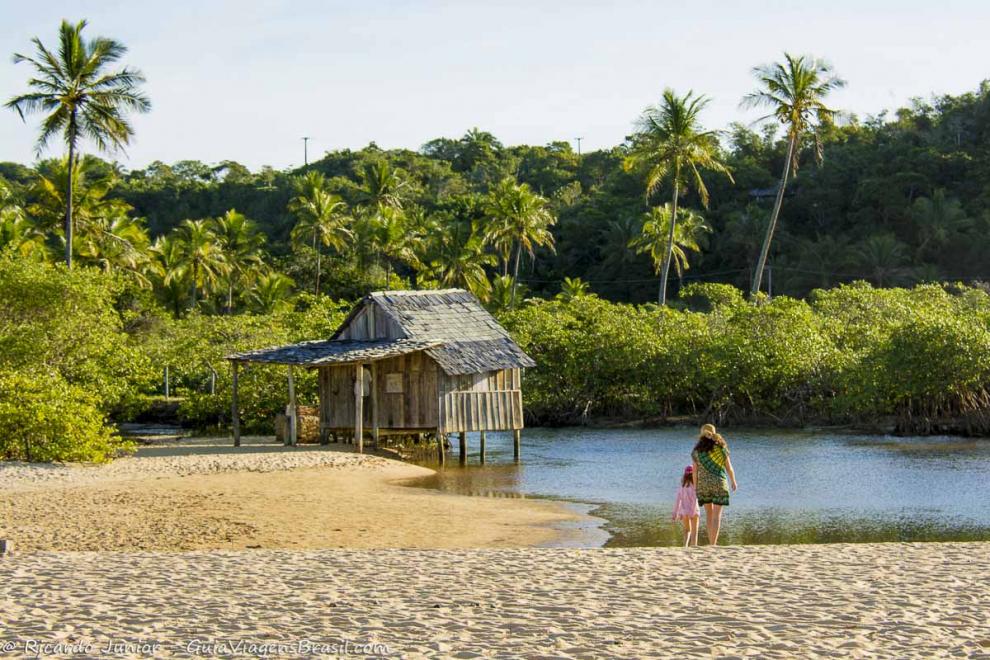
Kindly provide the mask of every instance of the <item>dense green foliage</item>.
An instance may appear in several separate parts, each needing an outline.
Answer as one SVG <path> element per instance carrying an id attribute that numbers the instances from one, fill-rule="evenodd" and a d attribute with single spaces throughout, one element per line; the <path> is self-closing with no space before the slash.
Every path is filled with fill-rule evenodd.
<path id="1" fill-rule="evenodd" d="M 417 152 L 376 148 L 329 153 L 303 170 L 250 172 L 235 163 L 158 163 L 129 173 L 90 157 L 80 162 L 89 194 L 77 193 L 77 222 L 81 240 L 94 224 L 83 218 L 123 214 L 146 227 L 151 238 L 170 234 L 188 219 L 220 218 L 235 208 L 263 235 L 267 249 L 259 252 L 268 268 L 291 278 L 297 290 L 314 291 L 319 261 L 321 293 L 350 300 L 369 290 L 389 286 L 468 285 L 484 295 L 480 272 L 490 281 L 506 269 L 495 243 L 489 194 L 508 175 L 548 200 L 554 249 L 537 245 L 521 253 L 520 279 L 535 296 L 555 295 L 564 277 L 581 278 L 598 294 L 613 300 L 644 302 L 656 299 L 656 275 L 650 255 L 629 246 L 640 235 L 647 207 L 643 175 L 622 169 L 628 147 L 576 155 L 566 143 L 507 147 L 486 132 L 472 131 L 459 139 L 436 139 Z M 913 104 L 892 114 L 819 130 L 824 161 L 813 163 L 814 140 L 801 143 L 805 164 L 789 183 L 770 256 L 772 291 L 803 298 L 812 289 L 863 278 L 878 286 L 903 286 L 922 281 L 990 279 L 985 255 L 990 242 L 990 86 L 983 84 L 977 92 Z M 747 288 L 758 256 L 787 147 L 770 128 L 760 133 L 736 124 L 724 137 L 720 159 L 730 167 L 736 182 L 701 171 L 710 196 L 710 209 L 700 213 L 712 230 L 699 255 L 691 254 L 686 281 L 720 281 Z M 46 242 L 57 255 L 61 249 L 56 200 L 38 176 L 57 176 L 58 162 L 45 162 L 35 171 L 13 164 L 0 165 L 0 187 L 5 190 L 3 239 L 29 252 L 39 238 L 30 220 L 37 217 Z M 102 263 L 105 269 L 146 273 L 163 303 L 183 313 L 192 306 L 191 287 L 177 268 L 189 262 L 188 254 L 164 241 L 143 257 L 140 237 L 103 243 L 134 248 L 100 261 L 95 250 L 76 256 L 80 262 Z M 337 248 L 319 239 L 320 255 L 295 227 L 307 219 L 305 211 L 289 211 L 300 173 L 323 173 L 327 192 L 347 206 L 333 222 L 353 235 Z M 197 294 L 197 306 L 206 312 L 224 311 L 228 304 L 223 265 L 206 293 Z M 253 302 L 238 293 L 258 280 L 244 278 L 233 299 L 234 311 L 261 309 L 279 294 L 278 282 L 270 282 L 268 298 Z M 120 221 L 100 225 L 103 237 L 126 229 Z M 701 209 L 696 192 L 681 196 L 686 208 Z M 651 207 L 668 196 L 666 188 L 649 201 Z"/>
<path id="2" fill-rule="evenodd" d="M 571 423 L 590 416 L 641 417 L 683 415 L 738 421 L 863 423 L 895 416 L 897 427 L 906 432 L 931 432 L 943 429 L 966 433 L 990 433 L 990 295 L 983 289 L 958 286 L 921 285 L 913 289 L 876 289 L 863 282 L 815 292 L 805 301 L 781 296 L 757 305 L 744 302 L 742 292 L 726 285 L 698 284 L 684 288 L 680 309 L 612 303 L 586 294 L 553 301 L 533 301 L 522 309 L 505 313 L 503 320 L 540 365 L 527 373 L 526 394 L 530 413 L 545 422 Z"/>

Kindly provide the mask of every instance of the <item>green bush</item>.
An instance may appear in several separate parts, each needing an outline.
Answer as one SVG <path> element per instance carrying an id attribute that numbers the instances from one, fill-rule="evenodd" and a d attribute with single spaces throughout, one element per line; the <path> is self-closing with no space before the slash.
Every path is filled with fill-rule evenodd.
<path id="1" fill-rule="evenodd" d="M 67 383 L 56 373 L 32 375 L 0 369 L 0 448 L 0 458 L 8 460 L 105 462 L 131 446 L 122 441 L 106 423 L 97 398 L 80 387 Z"/>

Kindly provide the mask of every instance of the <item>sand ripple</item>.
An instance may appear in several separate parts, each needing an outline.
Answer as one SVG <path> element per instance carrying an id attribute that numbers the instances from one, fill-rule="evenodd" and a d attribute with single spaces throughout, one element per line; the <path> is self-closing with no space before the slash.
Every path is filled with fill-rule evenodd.
<path id="1" fill-rule="evenodd" d="M 18 640 L 35 637 L 73 641 L 156 641 L 164 644 L 155 655 L 190 655 L 189 640 L 243 640 L 247 643 L 318 641 L 378 642 L 404 657 L 539 657 L 572 658 L 677 656 L 700 657 L 986 657 L 990 650 L 990 589 L 990 544 L 968 543 L 795 546 L 682 549 L 358 550 L 159 553 L 35 553 L 0 560 L 0 637 Z"/>

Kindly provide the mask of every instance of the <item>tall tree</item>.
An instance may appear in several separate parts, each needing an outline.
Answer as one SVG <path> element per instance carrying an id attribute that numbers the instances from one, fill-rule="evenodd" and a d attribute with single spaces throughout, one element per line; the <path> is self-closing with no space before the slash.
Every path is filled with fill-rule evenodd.
<path id="1" fill-rule="evenodd" d="M 521 255 L 524 250 L 534 257 L 536 247 L 553 248 L 554 238 L 549 228 L 556 223 L 556 218 L 552 212 L 547 199 L 533 192 L 527 184 L 519 184 L 511 177 L 507 177 L 490 191 L 486 207 L 486 215 L 491 219 L 485 237 L 501 256 L 503 264 L 503 277 L 507 273 L 511 250 L 515 247 L 512 290 L 509 306 L 515 306 L 515 301 Z"/>
<path id="2" fill-rule="evenodd" d="M 107 70 L 124 56 L 127 48 L 115 40 L 99 37 L 87 41 L 82 35 L 86 21 L 73 24 L 63 20 L 59 32 L 59 48 L 53 53 L 36 36 L 32 41 L 36 49 L 33 57 L 15 53 L 14 63 L 26 62 L 34 68 L 34 76 L 28 82 L 30 92 L 11 98 L 5 106 L 16 110 L 22 119 L 34 112 L 46 113 L 36 147 L 40 154 L 55 135 L 60 133 L 68 151 L 68 180 L 66 185 L 64 224 L 66 264 L 71 267 L 73 250 L 73 168 L 81 140 L 88 139 L 101 151 L 117 151 L 127 145 L 134 131 L 125 115 L 127 111 L 146 112 L 150 110 L 150 102 L 139 88 L 145 79 L 139 71 L 125 67 L 115 70 Z"/>
<path id="3" fill-rule="evenodd" d="M 227 268 L 224 276 L 227 287 L 226 311 L 229 315 L 233 310 L 234 290 L 235 286 L 243 286 L 250 283 L 249 275 L 257 274 L 265 265 L 263 249 L 265 237 L 253 222 L 235 209 L 231 209 L 215 221 L 213 228 L 214 233 L 220 242 Z"/>
<path id="4" fill-rule="evenodd" d="M 646 169 L 646 192 L 647 200 L 668 178 L 672 184 L 672 195 L 666 251 L 662 261 L 659 303 L 665 306 L 667 285 L 678 216 L 679 195 L 693 185 L 703 206 L 707 208 L 709 201 L 708 190 L 701 175 L 703 169 L 725 174 L 732 181 L 730 169 L 720 158 L 717 132 L 704 130 L 700 123 L 700 115 L 710 100 L 691 91 L 680 97 L 670 88 L 664 91 L 661 102 L 645 111 L 639 121 L 639 126 L 624 164 L 627 170 Z"/>
<path id="5" fill-rule="evenodd" d="M 631 241 L 629 245 L 641 253 L 649 254 L 654 264 L 655 270 L 659 272 L 665 266 L 669 268 L 671 261 L 678 277 L 683 280 L 683 273 L 690 267 L 688 252 L 700 253 L 706 237 L 712 230 L 701 215 L 689 209 L 681 209 L 679 221 L 675 223 L 671 204 L 667 204 L 661 207 L 655 207 L 646 213 L 640 235 Z M 659 298 L 660 305 L 664 304 L 665 280 L 661 278 Z"/>
<path id="6" fill-rule="evenodd" d="M 297 216 L 297 223 L 292 231 L 292 238 L 297 244 L 310 242 L 317 256 L 314 293 L 319 295 L 322 266 L 322 253 L 321 246 L 341 250 L 346 246 L 352 235 L 347 226 L 349 219 L 346 213 L 347 209 L 345 202 L 338 196 L 330 192 L 324 177 L 320 172 L 312 171 L 295 182 L 296 196 L 289 201 L 289 210 Z"/>
<path id="7" fill-rule="evenodd" d="M 197 303 L 197 292 L 202 291 L 207 295 L 230 269 L 220 240 L 214 231 L 211 222 L 207 220 L 186 220 L 176 229 L 176 237 L 178 241 L 180 254 L 180 268 L 177 272 L 185 275 L 190 283 L 191 306 L 195 307 Z"/>
<path id="8" fill-rule="evenodd" d="M 787 151 L 770 219 L 751 284 L 751 296 L 755 296 L 761 290 L 763 274 L 779 216 L 789 175 L 798 171 L 800 141 L 810 132 L 815 137 L 815 157 L 820 163 L 823 156 L 822 150 L 821 131 L 832 125 L 837 111 L 825 105 L 825 98 L 834 90 L 843 86 L 845 82 L 834 74 L 831 66 L 822 60 L 804 56 L 795 56 L 785 53 L 784 62 L 758 66 L 753 70 L 759 84 L 758 90 L 744 97 L 742 104 L 746 108 L 767 107 L 771 112 L 760 120 L 774 119 L 785 126 L 787 137 Z"/>

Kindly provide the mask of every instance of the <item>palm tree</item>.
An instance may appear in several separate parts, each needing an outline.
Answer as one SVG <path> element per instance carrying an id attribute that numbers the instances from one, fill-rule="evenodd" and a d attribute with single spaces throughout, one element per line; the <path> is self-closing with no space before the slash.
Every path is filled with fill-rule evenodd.
<path id="1" fill-rule="evenodd" d="M 353 235 L 345 224 L 350 220 L 346 213 L 346 204 L 340 197 L 330 192 L 324 176 L 320 172 L 312 171 L 296 181 L 297 195 L 289 201 L 289 210 L 297 216 L 298 221 L 292 231 L 291 238 L 298 244 L 310 242 L 317 257 L 314 292 L 319 295 L 322 264 L 321 245 L 339 251 L 343 250 Z"/>
<path id="2" fill-rule="evenodd" d="M 197 292 L 201 290 L 206 294 L 229 272 L 229 265 L 221 241 L 213 230 L 211 221 L 205 220 L 187 220 L 181 223 L 175 231 L 180 253 L 179 269 L 176 274 L 187 275 L 191 290 L 191 306 L 195 307 L 197 303 Z"/>
<path id="3" fill-rule="evenodd" d="M 820 131 L 832 125 L 837 111 L 825 105 L 825 96 L 846 83 L 835 75 L 830 65 L 821 60 L 805 56 L 794 56 L 784 53 L 785 62 L 755 67 L 754 72 L 761 88 L 743 98 L 742 106 L 750 108 L 767 107 L 771 112 L 760 120 L 775 119 L 786 127 L 788 147 L 774 205 L 752 281 L 751 296 L 755 297 L 761 288 L 763 275 L 770 247 L 778 220 L 789 175 L 797 173 L 799 161 L 798 143 L 809 131 L 815 135 L 816 159 L 821 163 L 822 157 Z"/>
<path id="4" fill-rule="evenodd" d="M 175 318 L 180 318 L 181 310 L 188 288 L 188 282 L 187 271 L 184 265 L 184 247 L 178 239 L 175 233 L 170 235 L 159 237 L 151 247 L 149 251 L 151 259 L 149 270 L 154 290 L 170 307 Z"/>
<path id="5" fill-rule="evenodd" d="M 531 258 L 535 256 L 535 247 L 547 247 L 553 249 L 554 237 L 548 228 L 556 223 L 547 199 L 531 190 L 527 184 L 519 184 L 511 177 L 507 177 L 490 191 L 486 206 L 486 213 L 492 221 L 485 236 L 486 241 L 494 247 L 501 257 L 503 266 L 503 276 L 507 275 L 508 263 L 514 246 L 515 256 L 512 281 L 513 291 L 510 300 L 510 307 L 514 306 L 521 254 L 525 250 Z"/>
<path id="6" fill-rule="evenodd" d="M 466 288 L 483 302 L 488 300 L 491 292 L 491 285 L 485 268 L 495 264 L 495 257 L 486 251 L 486 246 L 483 239 L 469 223 L 451 221 L 437 227 L 431 236 L 434 240 L 430 250 L 433 257 L 431 265 L 433 275 L 443 286 Z"/>
<path id="7" fill-rule="evenodd" d="M 285 310 L 291 306 L 289 299 L 294 284 L 291 278 L 283 274 L 274 271 L 260 275 L 256 283 L 246 297 L 247 303 L 252 312 L 259 314 L 269 314 Z"/>
<path id="8" fill-rule="evenodd" d="M 230 209 L 213 224 L 213 231 L 220 242 L 227 268 L 225 277 L 227 286 L 227 295 L 226 310 L 228 314 L 233 312 L 233 291 L 235 286 L 245 286 L 249 281 L 249 276 L 263 267 L 264 261 L 262 252 L 265 238 L 254 223 L 236 210 Z"/>
<path id="9" fill-rule="evenodd" d="M 10 248 L 22 257 L 36 257 L 45 255 L 45 242 L 44 233 L 28 215 L 12 190 L 0 178 L 0 249 Z"/>
<path id="10" fill-rule="evenodd" d="M 906 265 L 908 258 L 906 246 L 892 234 L 885 233 L 871 236 L 860 244 L 854 253 L 857 265 L 869 272 L 868 276 L 878 288 L 891 284 L 902 279 L 907 273 Z"/>
<path id="11" fill-rule="evenodd" d="M 366 207 L 376 207 L 381 206 L 401 209 L 409 193 L 409 183 L 401 171 L 392 168 L 387 160 L 379 159 L 372 161 L 366 162 L 360 170 L 359 204 Z"/>
<path id="12" fill-rule="evenodd" d="M 689 267 L 688 251 L 699 253 L 707 234 L 713 231 L 701 215 L 689 209 L 680 209 L 681 218 L 679 222 L 674 223 L 672 206 L 668 204 L 652 208 L 645 214 L 641 234 L 630 242 L 630 246 L 636 249 L 638 253 L 648 253 L 653 261 L 655 270 L 659 274 L 672 263 L 679 278 L 683 280 L 683 274 Z M 658 297 L 659 304 L 665 304 L 666 281 L 662 274 Z"/>
<path id="13" fill-rule="evenodd" d="M 917 228 L 919 239 L 917 255 L 920 260 L 929 246 L 942 247 L 960 232 L 964 231 L 972 225 L 972 220 L 967 216 L 958 199 L 946 197 L 945 189 L 936 189 L 931 198 L 921 197 L 915 200 L 911 208 L 911 216 Z"/>
<path id="14" fill-rule="evenodd" d="M 639 130 L 633 138 L 629 153 L 624 162 L 624 167 L 628 170 L 647 168 L 646 195 L 648 200 L 668 178 L 672 183 L 671 220 L 666 241 L 667 251 L 662 260 L 659 304 L 665 305 L 667 284 L 675 241 L 674 236 L 677 223 L 679 195 L 693 185 L 704 207 L 708 208 L 709 194 L 700 170 L 709 170 L 724 174 L 732 181 L 730 170 L 719 158 L 719 148 L 716 131 L 704 131 L 700 124 L 700 115 L 709 102 L 707 97 L 690 92 L 680 97 L 670 88 L 664 91 L 660 104 L 646 109 L 639 122 Z"/>
<path id="15" fill-rule="evenodd" d="M 149 261 L 150 238 L 142 220 L 122 213 L 111 216 L 102 216 L 87 226 L 86 232 L 80 232 L 77 251 L 80 256 L 108 273 L 116 271 L 124 272 L 141 287 L 151 287 L 151 280 L 147 277 L 146 267 Z"/>
<path id="16" fill-rule="evenodd" d="M 126 52 L 126 47 L 115 40 L 99 37 L 87 41 L 82 35 L 86 20 L 74 25 L 63 20 L 60 29 L 58 51 L 52 53 L 36 36 L 32 41 L 35 47 L 35 57 L 14 54 L 14 63 L 26 62 L 34 68 L 34 77 L 27 82 L 31 92 L 13 97 L 4 105 L 17 111 L 23 120 L 28 113 L 46 112 L 36 149 L 41 152 L 55 135 L 60 133 L 68 150 L 68 180 L 65 187 L 64 231 L 66 264 L 71 268 L 73 244 L 73 169 L 81 139 L 88 139 L 101 151 L 118 151 L 129 143 L 133 130 L 125 116 L 126 111 L 146 112 L 150 110 L 150 102 L 139 89 L 145 78 L 139 71 L 125 67 L 108 72 L 109 67 L 120 60 Z"/>
<path id="17" fill-rule="evenodd" d="M 565 277 L 562 282 L 561 287 L 561 291 L 556 297 L 557 299 L 569 302 L 575 299 L 592 294 L 588 283 L 584 281 L 579 277 L 575 278 Z"/>

